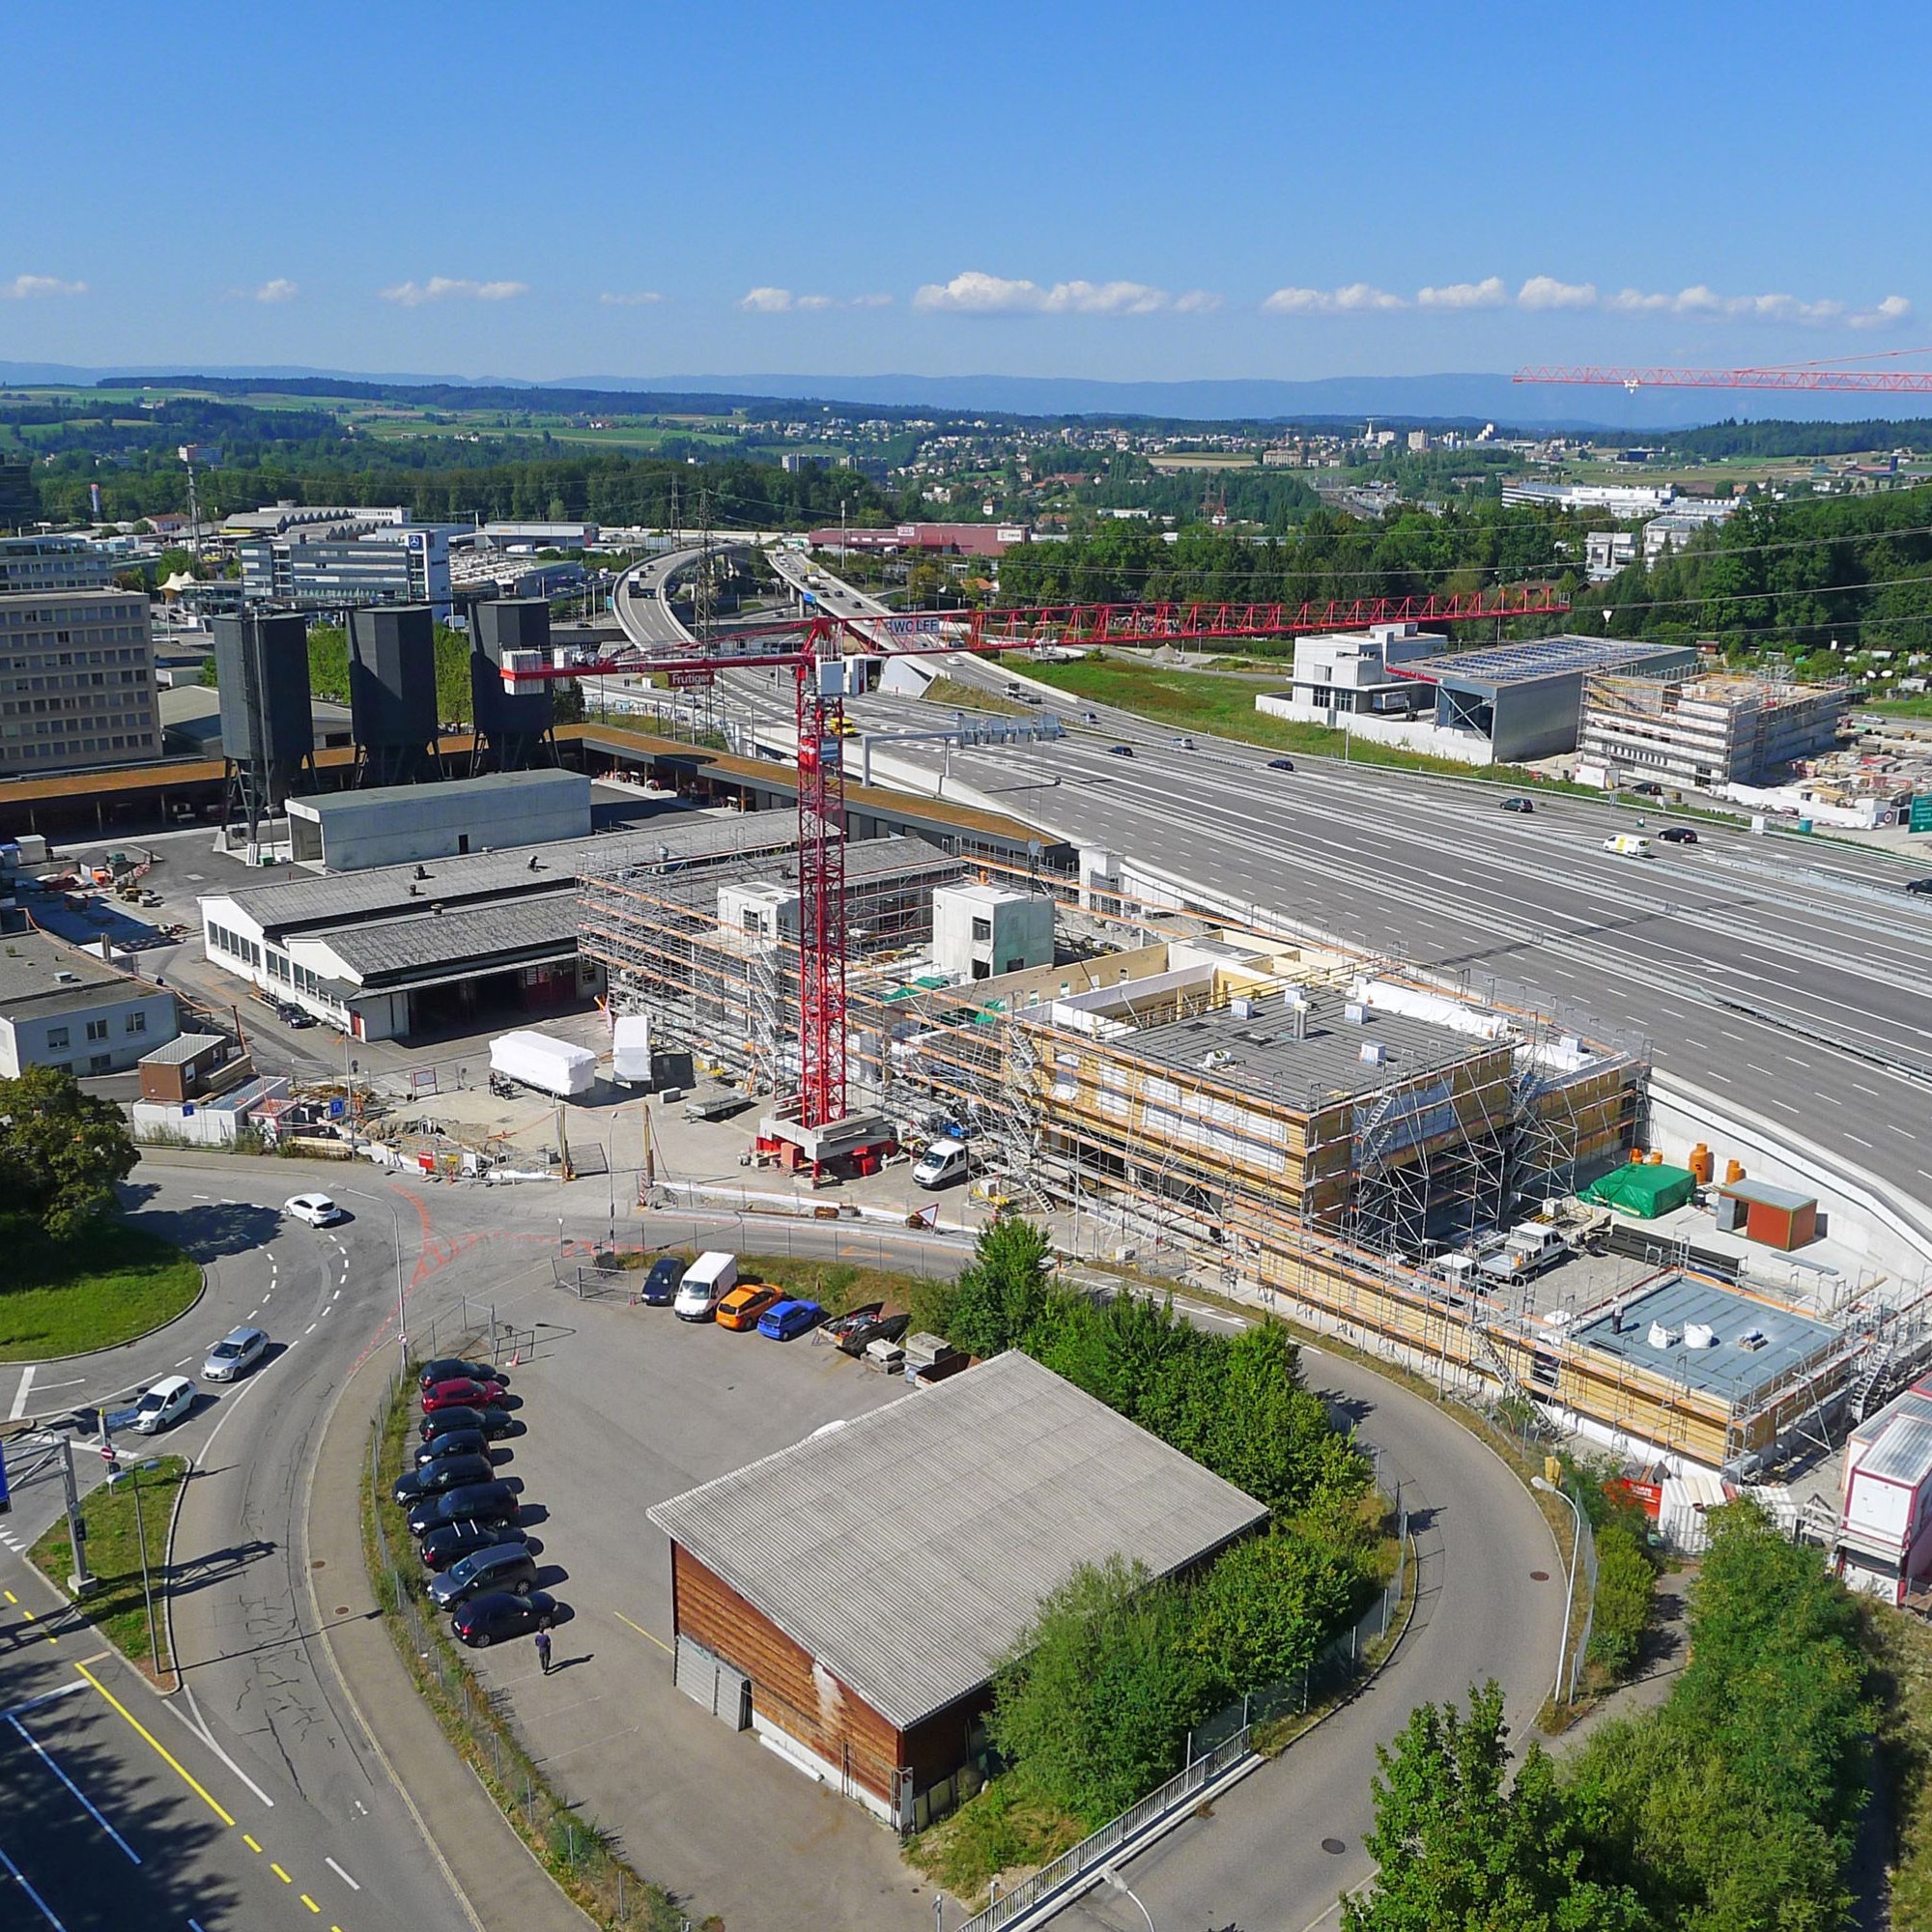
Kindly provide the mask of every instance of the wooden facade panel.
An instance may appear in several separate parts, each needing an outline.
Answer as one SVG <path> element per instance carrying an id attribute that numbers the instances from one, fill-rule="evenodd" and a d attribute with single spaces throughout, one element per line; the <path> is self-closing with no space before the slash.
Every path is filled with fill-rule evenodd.
<path id="1" fill-rule="evenodd" d="M 900 1734 L 883 1717 L 816 1664 L 804 1648 L 682 1547 L 672 1545 L 675 1628 L 752 1678 L 753 1714 L 763 1715 L 829 1763 L 882 1799 L 893 1799 L 893 1771 L 903 1762 Z"/>

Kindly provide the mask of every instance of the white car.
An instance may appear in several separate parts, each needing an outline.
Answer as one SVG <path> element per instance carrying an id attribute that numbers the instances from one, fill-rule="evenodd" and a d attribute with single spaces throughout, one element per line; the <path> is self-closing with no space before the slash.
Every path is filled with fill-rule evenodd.
<path id="1" fill-rule="evenodd" d="M 187 1414 L 193 1404 L 197 1385 L 189 1378 L 177 1374 L 160 1378 L 144 1393 L 126 1426 L 139 1433 L 152 1435 L 171 1426 Z"/>
<path id="2" fill-rule="evenodd" d="M 311 1192 L 291 1197 L 284 1205 L 285 1213 L 315 1228 L 327 1227 L 344 1218 L 342 1209 L 327 1195 Z"/>
<path id="3" fill-rule="evenodd" d="M 256 1327 L 244 1325 L 235 1329 L 213 1348 L 207 1356 L 201 1373 L 205 1378 L 213 1381 L 233 1380 L 262 1358 L 270 1340 L 264 1331 Z"/>

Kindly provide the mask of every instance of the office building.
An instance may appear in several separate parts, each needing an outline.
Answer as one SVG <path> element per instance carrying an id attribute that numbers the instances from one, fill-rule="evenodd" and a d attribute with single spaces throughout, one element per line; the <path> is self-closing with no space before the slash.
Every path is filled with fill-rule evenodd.
<path id="1" fill-rule="evenodd" d="M 146 1053 L 175 1037 L 179 1028 L 175 994 L 66 946 L 36 930 L 10 936 L 0 950 L 0 1077 L 14 1078 L 32 1065 L 48 1065 L 82 1076 L 118 1072 L 133 1066 Z"/>
<path id="2" fill-rule="evenodd" d="M 1300 722 L 1336 725 L 1343 717 L 1369 716 L 1406 719 L 1429 704 L 1429 691 L 1397 668 L 1445 649 L 1449 641 L 1444 634 L 1422 632 L 1414 623 L 1371 625 L 1366 631 L 1301 637 L 1294 643 L 1292 692 L 1266 709 Z"/>
<path id="3" fill-rule="evenodd" d="M 0 457 L 0 531 L 23 529 L 36 522 L 39 516 L 38 496 L 32 473 L 32 460 L 25 458 Z"/>
<path id="4" fill-rule="evenodd" d="M 148 602 L 143 594 L 109 588 L 0 594 L 0 776 L 49 776 L 60 772 L 149 761 L 161 755 L 156 685 Z"/>
<path id="5" fill-rule="evenodd" d="M 451 607 L 449 536 L 467 526 L 384 524 L 351 537 L 305 537 L 299 527 L 278 535 L 246 538 L 237 545 L 246 603 L 318 611 L 342 611 L 364 605 L 427 604 L 437 619 L 447 620 Z"/>
<path id="6" fill-rule="evenodd" d="M 81 537 L 67 535 L 40 535 L 0 538 L 0 594 L 103 588 L 111 582 L 116 563 L 109 554 Z"/>

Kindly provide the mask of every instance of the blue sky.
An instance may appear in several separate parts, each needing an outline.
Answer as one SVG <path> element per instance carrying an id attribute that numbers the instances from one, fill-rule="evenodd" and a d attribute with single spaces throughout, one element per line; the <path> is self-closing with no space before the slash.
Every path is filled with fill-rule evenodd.
<path id="1" fill-rule="evenodd" d="M 1894 83 L 1928 71 L 1932 16 L 1920 8 L 1681 5 L 1662 14 L 1521 5 L 916 6 L 253 4 L 97 5 L 8 9 L 9 107 L 0 127 L 0 360 L 282 364 L 541 378 L 755 372 L 1021 374 L 1159 379 L 1507 370 L 1522 360 L 1773 362 L 1915 347 L 1932 319 L 1926 264 L 1932 126 Z"/>

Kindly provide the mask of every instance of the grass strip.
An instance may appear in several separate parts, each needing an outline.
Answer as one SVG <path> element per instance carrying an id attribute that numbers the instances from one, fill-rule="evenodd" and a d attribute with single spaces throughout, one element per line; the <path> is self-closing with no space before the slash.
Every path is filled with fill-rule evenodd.
<path id="1" fill-rule="evenodd" d="M 174 1245 L 120 1220 L 105 1220 L 73 1239 L 54 1240 L 30 1215 L 0 1215 L 0 1362 L 34 1361 L 111 1348 L 160 1326 L 191 1306 L 202 1289 L 200 1266 Z"/>

